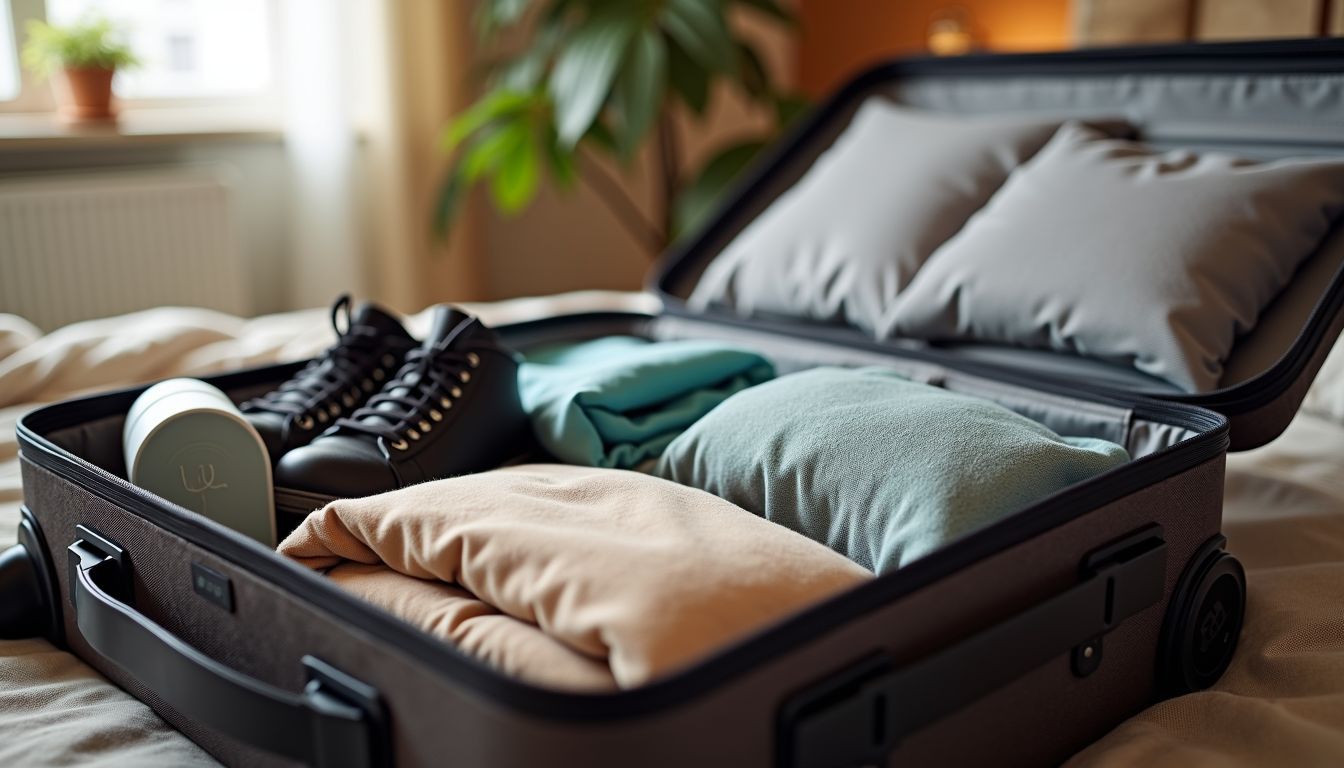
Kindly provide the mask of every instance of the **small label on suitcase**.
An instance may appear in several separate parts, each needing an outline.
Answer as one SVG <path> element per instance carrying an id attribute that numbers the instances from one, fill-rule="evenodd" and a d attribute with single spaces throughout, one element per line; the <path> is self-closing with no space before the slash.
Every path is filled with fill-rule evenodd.
<path id="1" fill-rule="evenodd" d="M 228 577 L 206 566 L 196 563 L 191 564 L 193 589 L 196 593 L 231 613 L 233 607 L 231 582 Z"/>

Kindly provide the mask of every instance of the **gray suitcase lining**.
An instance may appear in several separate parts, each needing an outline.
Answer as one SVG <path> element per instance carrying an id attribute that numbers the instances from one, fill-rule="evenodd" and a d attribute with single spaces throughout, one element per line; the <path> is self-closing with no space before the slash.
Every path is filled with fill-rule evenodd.
<path id="1" fill-rule="evenodd" d="M 887 74 L 881 67 L 859 77 L 820 111 L 814 124 L 801 127 L 790 144 L 765 161 L 736 189 L 722 214 L 668 255 L 654 284 L 677 314 L 708 263 L 780 195 L 798 180 L 842 132 L 861 104 L 869 98 L 890 99 L 905 106 L 952 114 L 1023 114 L 1092 120 L 1108 124 L 1123 117 L 1139 139 L 1160 148 L 1216 149 L 1262 159 L 1344 155 L 1344 73 L 1337 59 L 1329 72 L 1275 73 L 1267 62 L 1263 72 L 1246 72 L 1244 62 L 1225 73 L 1172 74 L 1156 63 L 1154 72 L 1088 74 L 1086 65 L 1065 73 L 1011 74 L 969 60 L 925 73 L 918 63 Z M 1305 326 L 1336 309 L 1330 301 L 1344 278 L 1344 222 L 1339 222 L 1300 268 L 1290 285 L 1267 308 L 1254 329 L 1239 340 L 1227 362 L 1219 393 L 1252 384 L 1290 353 Z M 1185 395 L 1168 383 L 1115 364 L 1052 352 L 973 343 L 933 344 L 920 340 L 895 338 L 882 342 L 894 349 L 935 350 L 942 356 L 989 363 L 1035 375 L 1203 404 L 1198 396 Z M 767 317 L 774 324 L 808 325 L 794 318 Z M 709 317 L 724 317 L 730 310 L 714 309 Z"/>

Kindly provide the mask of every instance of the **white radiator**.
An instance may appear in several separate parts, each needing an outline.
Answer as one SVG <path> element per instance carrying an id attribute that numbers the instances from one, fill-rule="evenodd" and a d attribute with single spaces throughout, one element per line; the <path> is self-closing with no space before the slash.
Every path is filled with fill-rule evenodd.
<path id="1" fill-rule="evenodd" d="M 0 180 L 0 312 L 19 314 L 46 331 L 71 322 L 165 305 L 199 306 L 245 315 L 250 309 L 245 264 L 239 249 L 230 186 L 213 169 L 167 169 L 150 171 L 79 174 Z"/>

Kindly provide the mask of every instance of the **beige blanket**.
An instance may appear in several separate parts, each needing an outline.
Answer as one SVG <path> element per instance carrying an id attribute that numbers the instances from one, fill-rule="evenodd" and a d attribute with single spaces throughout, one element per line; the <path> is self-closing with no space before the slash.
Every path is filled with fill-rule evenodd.
<path id="1" fill-rule="evenodd" d="M 676 670 L 787 615 L 872 578 L 868 571 L 824 546 L 702 491 L 632 471 L 538 463 L 432 482 L 363 499 L 336 501 L 309 516 L 279 547 L 280 552 L 314 569 L 326 569 L 337 584 L 518 677 L 555 688 L 590 690 L 636 687 Z"/>
<path id="2" fill-rule="evenodd" d="M 1341 343 L 1307 400 L 1313 414 L 1302 416 L 1271 446 L 1228 459 L 1227 525 L 1231 549 L 1247 564 L 1250 593 L 1249 615 L 1237 657 L 1214 691 L 1184 697 L 1151 707 L 1078 756 L 1075 765 L 1344 765 L 1344 628 L 1338 623 L 1344 599 L 1344 376 L 1344 347 Z M 87 388 L 134 385 L 137 376 L 160 377 L 179 374 L 186 359 L 212 370 L 315 352 L 331 340 L 324 309 L 238 322 L 237 336 L 188 348 L 175 358 L 156 345 L 137 352 L 121 318 L 84 324 L 89 340 L 72 348 L 45 338 L 16 317 L 0 315 L 0 389 L 12 399 L 0 398 L 0 546 L 11 542 L 21 496 L 13 428 L 19 415 L 37 405 Z M 0 765 L 200 765 L 212 762 L 138 703 L 79 661 L 41 641 L 0 641 Z M 538 318 L 548 313 L 648 305 L 647 299 L 591 294 L 483 306 L 487 320 Z M 200 328 L 198 310 L 156 315 L 168 338 Z M 88 368 L 106 373 L 95 381 L 82 372 L 78 356 L 91 355 Z M 99 359 L 123 353 L 124 368 L 98 366 Z M 21 366 L 8 359 L 15 350 L 44 345 L 27 353 Z M 6 382 L 10 375 L 23 376 L 22 383 Z"/>

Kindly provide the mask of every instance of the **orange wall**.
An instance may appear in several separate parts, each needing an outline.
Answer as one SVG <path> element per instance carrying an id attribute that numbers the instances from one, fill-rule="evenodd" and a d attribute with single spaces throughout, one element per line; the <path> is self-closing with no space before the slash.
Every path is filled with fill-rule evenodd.
<path id="1" fill-rule="evenodd" d="M 803 91 L 817 97 L 839 85 L 847 76 L 863 66 L 890 56 L 925 52 L 929 21 L 947 8 L 960 8 L 969 20 L 980 48 L 1010 51 L 1061 49 L 1070 45 L 1070 0 L 799 0 L 801 31 L 799 58 L 799 79 Z"/>

